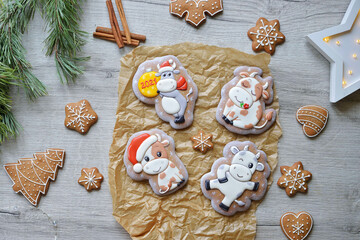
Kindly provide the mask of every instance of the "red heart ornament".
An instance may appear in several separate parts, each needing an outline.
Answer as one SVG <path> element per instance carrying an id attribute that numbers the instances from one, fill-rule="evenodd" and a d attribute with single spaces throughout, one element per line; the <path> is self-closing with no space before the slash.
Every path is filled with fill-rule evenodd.
<path id="1" fill-rule="evenodd" d="M 296 240 L 304 240 L 308 236 L 312 229 L 313 225 L 313 219 L 311 215 L 308 213 L 303 211 L 296 214 L 292 212 L 288 212 L 282 215 L 281 219 L 280 220 L 280 225 L 284 234 L 289 238 L 287 239 Z"/>

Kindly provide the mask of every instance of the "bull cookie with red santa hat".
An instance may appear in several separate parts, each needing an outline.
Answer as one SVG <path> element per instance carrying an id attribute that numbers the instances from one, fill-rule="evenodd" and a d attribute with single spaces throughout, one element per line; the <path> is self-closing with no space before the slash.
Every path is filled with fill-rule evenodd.
<path id="1" fill-rule="evenodd" d="M 273 78 L 271 77 L 262 78 L 262 69 L 255 67 L 242 66 L 235 69 L 234 74 L 234 78 L 225 85 L 224 86 L 221 91 L 221 99 L 217 109 L 216 118 L 218 122 L 232 132 L 243 135 L 254 134 L 260 134 L 267 130 L 272 126 L 276 119 L 276 111 L 271 108 L 265 108 L 273 102 Z"/>
<path id="2" fill-rule="evenodd" d="M 133 134 L 128 141 L 124 157 L 124 161 L 128 175 L 135 181 L 141 181 L 148 180 L 150 185 L 155 193 L 161 196 L 173 193 L 185 185 L 188 179 L 188 174 L 184 165 L 175 153 L 175 144 L 173 139 L 162 131 L 158 129 L 153 129 L 149 131 L 143 131 Z"/>
<path id="3" fill-rule="evenodd" d="M 146 61 L 139 66 L 134 76 L 132 83 L 133 90 L 137 98 L 141 101 L 147 104 L 154 104 L 157 115 L 164 121 L 169 122 L 174 129 L 183 129 L 190 126 L 193 121 L 193 114 L 195 105 L 198 95 L 198 90 L 196 85 L 178 59 L 174 56 L 169 55 L 167 56 L 161 57 Z"/>

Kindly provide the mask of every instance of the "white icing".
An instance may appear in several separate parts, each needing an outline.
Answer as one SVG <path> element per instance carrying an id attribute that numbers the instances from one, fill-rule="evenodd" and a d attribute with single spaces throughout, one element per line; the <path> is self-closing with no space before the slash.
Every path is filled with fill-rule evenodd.
<path id="1" fill-rule="evenodd" d="M 81 130 L 79 131 L 84 132 L 84 127 L 90 123 L 86 121 L 90 121 L 96 118 L 96 116 L 84 112 L 86 105 L 85 99 L 80 105 L 81 106 L 75 106 L 74 108 L 70 107 L 72 106 L 66 105 L 67 110 L 69 111 L 70 115 L 68 115 L 69 119 L 69 120 L 66 124 L 67 127 L 72 126 L 76 126 Z"/>
<path id="2" fill-rule="evenodd" d="M 295 172 L 296 173 L 292 174 L 291 168 L 288 172 L 285 168 L 284 171 L 286 172 L 284 180 L 284 182 L 279 183 L 281 184 L 285 184 L 286 187 L 289 187 L 290 191 L 290 194 L 292 194 L 294 190 L 296 191 L 300 189 L 302 189 L 306 190 L 306 187 L 304 186 L 306 183 L 306 178 L 308 178 L 312 175 L 305 175 L 300 168 L 300 163 L 297 168 L 296 170 L 295 168 Z M 296 186 L 297 184 L 298 186 L 298 187 Z"/>
<path id="3" fill-rule="evenodd" d="M 272 47 L 278 39 L 283 39 L 283 37 L 278 36 L 278 32 L 277 34 L 276 31 L 275 27 L 277 24 L 277 22 L 276 21 L 274 25 L 268 24 L 270 25 L 265 25 L 262 19 L 261 20 L 262 26 L 258 29 L 256 33 L 252 32 L 249 33 L 252 35 L 256 35 L 256 37 L 258 45 L 256 48 L 257 49 L 261 46 L 269 46 L 269 49 L 272 50 Z"/>
<path id="4" fill-rule="evenodd" d="M 96 189 L 99 188 L 98 184 L 98 180 L 102 180 L 102 177 L 96 177 L 94 173 L 95 171 L 95 169 L 92 169 L 92 172 L 89 173 L 83 169 L 83 171 L 85 174 L 85 179 L 83 180 L 78 181 L 81 182 L 85 182 L 85 186 L 88 191 L 90 187 L 95 186 Z"/>
<path id="5" fill-rule="evenodd" d="M 151 146 L 153 144 L 157 141 L 158 141 L 158 139 L 156 135 L 151 135 L 151 136 L 144 140 L 139 147 L 136 152 L 136 159 L 138 162 L 142 161 L 142 160 L 144 156 L 147 151 Z"/>
<path id="6" fill-rule="evenodd" d="M 174 189 L 177 187 L 178 187 L 178 183 L 185 179 L 184 178 L 177 166 L 173 167 L 170 167 L 171 162 L 173 164 L 175 164 L 170 161 L 168 161 L 168 164 L 166 169 L 162 173 L 158 175 L 158 183 L 159 187 L 163 186 L 167 188 L 166 190 L 161 190 L 161 187 L 159 191 L 161 194 L 165 194 L 165 193 Z M 169 185 L 170 181 L 171 183 L 170 188 Z M 166 176 L 162 178 L 162 175 Z M 175 182 L 170 180 L 174 180 L 175 178 Z"/>
<path id="7" fill-rule="evenodd" d="M 236 85 L 230 89 L 228 94 L 229 98 L 225 105 L 223 115 L 227 117 L 228 120 L 233 121 L 233 126 L 243 129 L 249 129 L 249 126 L 253 125 L 252 126 L 257 129 L 265 127 L 269 120 L 266 120 L 262 126 L 256 126 L 262 118 L 258 119 L 258 110 L 263 111 L 260 100 L 256 98 L 255 86 L 261 83 L 253 77 L 247 77 L 240 79 Z M 247 114 L 241 114 L 241 112 L 247 112 Z M 254 76 L 254 73 L 257 74 L 255 71 L 251 76 Z M 230 107 L 229 108 L 228 103 L 230 103 Z M 261 116 L 264 114 L 261 112 Z"/>
<path id="8" fill-rule="evenodd" d="M 211 148 L 212 146 L 208 143 L 209 139 L 213 136 L 210 135 L 207 137 L 206 138 L 204 137 L 202 132 L 200 132 L 200 137 L 194 136 L 193 138 L 198 141 L 198 144 L 194 146 L 194 148 L 198 148 L 199 146 L 201 147 L 201 151 L 204 151 L 204 147 L 206 146 Z"/>
<path id="9" fill-rule="evenodd" d="M 223 204 L 229 207 L 236 199 L 240 198 L 245 190 L 250 190 L 250 191 L 254 189 L 255 183 L 250 181 L 258 166 L 262 166 L 262 170 L 257 170 L 261 172 L 264 168 L 263 164 L 259 163 L 258 162 L 255 154 L 248 150 L 248 146 L 245 146 L 244 150 L 240 151 L 236 146 L 231 146 L 231 152 L 235 155 L 232 160 L 231 165 L 225 164 L 221 165 L 217 170 L 217 179 L 210 180 L 210 189 L 217 189 L 224 195 L 224 199 L 222 201 Z M 227 181 L 222 183 L 220 181 L 226 177 Z"/>
<path id="10" fill-rule="evenodd" d="M 161 103 L 163 108 L 166 113 L 170 114 L 174 114 L 179 112 L 180 110 L 180 105 L 178 101 L 174 98 L 168 97 L 163 97 Z"/>

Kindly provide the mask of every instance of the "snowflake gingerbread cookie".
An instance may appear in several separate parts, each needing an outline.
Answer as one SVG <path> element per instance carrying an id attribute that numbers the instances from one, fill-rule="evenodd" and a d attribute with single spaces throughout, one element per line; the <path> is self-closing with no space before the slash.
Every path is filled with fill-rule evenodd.
<path id="1" fill-rule="evenodd" d="M 181 64 L 179 60 L 174 56 L 169 55 L 146 61 L 139 66 L 134 76 L 132 83 L 133 92 L 139 100 L 147 104 L 151 104 L 155 105 L 155 109 L 158 116 L 164 121 L 169 122 L 174 129 L 182 129 L 188 127 L 192 124 L 195 105 L 198 95 L 198 90 L 196 84 L 188 74 L 185 68 Z"/>
<path id="2" fill-rule="evenodd" d="M 222 0 L 171 0 L 170 5 L 170 13 L 177 16 L 181 18 L 186 14 L 185 20 L 193 25 L 193 26 L 197 26 L 205 20 L 206 20 L 206 13 L 212 16 L 222 11 L 223 11 L 223 7 Z"/>
<path id="3" fill-rule="evenodd" d="M 244 142 L 234 141 L 229 143 L 224 147 L 223 154 L 224 157 L 216 160 L 212 166 L 211 171 L 203 176 L 201 179 L 201 188 L 204 195 L 211 200 L 211 204 L 214 209 L 221 214 L 229 216 L 233 215 L 237 212 L 246 211 L 251 205 L 252 200 L 259 200 L 263 198 L 267 189 L 267 180 L 270 175 L 270 168 L 267 162 L 267 155 L 262 151 L 258 150 L 254 143 L 248 141 Z"/>
<path id="4" fill-rule="evenodd" d="M 244 135 L 251 134 L 261 134 L 272 126 L 276 119 L 276 111 L 271 108 L 265 109 L 265 105 L 271 104 L 273 100 L 273 80 L 271 76 L 262 79 L 262 69 L 255 67 L 242 66 L 235 69 L 234 74 L 235 77 L 222 88 L 221 93 L 221 99 L 217 109 L 216 120 L 230 131 L 235 133 Z"/>
<path id="5" fill-rule="evenodd" d="M 97 114 L 95 112 L 91 107 L 90 103 L 86 100 L 84 99 L 76 103 L 70 103 L 65 106 L 65 119 L 64 123 L 67 128 L 74 130 L 82 134 L 86 134 L 89 130 L 91 126 L 97 122 L 98 118 Z"/>
<path id="6" fill-rule="evenodd" d="M 141 131 L 131 136 L 128 142 L 124 156 L 124 162 L 128 174 L 134 181 L 141 181 L 148 180 L 150 185 L 155 193 L 160 196 L 168 195 L 178 190 L 185 185 L 188 179 L 188 174 L 184 165 L 175 153 L 175 143 L 173 139 L 162 131 L 158 129 L 154 129 L 149 131 Z"/>
<path id="7" fill-rule="evenodd" d="M 297 192 L 307 192 L 308 188 L 308 184 L 307 182 L 311 180 L 312 176 L 310 172 L 303 169 L 303 166 L 301 162 L 295 162 L 291 167 L 287 166 L 281 166 L 280 169 L 282 174 L 283 174 L 279 179 L 277 183 L 279 187 L 284 188 L 285 188 L 287 195 L 290 197 L 294 196 Z"/>
<path id="8" fill-rule="evenodd" d="M 253 51 L 258 52 L 263 50 L 272 55 L 275 53 L 276 45 L 282 44 L 285 40 L 285 36 L 280 31 L 280 24 L 278 20 L 274 20 L 270 21 L 264 18 L 259 18 L 257 22 L 255 27 L 251 28 L 248 32 L 248 36 L 252 41 L 252 47 Z"/>
<path id="9" fill-rule="evenodd" d="M 313 226 L 313 221 L 314 223 L 312 216 L 308 213 L 303 211 L 296 214 L 292 212 L 288 212 L 282 215 L 281 219 L 280 220 L 280 225 L 282 229 L 282 230 L 288 239 L 293 240 L 303 240 L 307 238 L 311 231 Z"/>
<path id="10" fill-rule="evenodd" d="M 206 134 L 202 131 L 199 131 L 198 135 L 191 137 L 191 139 L 193 142 L 193 149 L 196 150 L 197 150 L 203 153 L 206 153 L 208 150 L 213 148 L 213 144 L 212 141 L 213 135 L 211 134 Z"/>
<path id="11" fill-rule="evenodd" d="M 96 167 L 91 167 L 93 168 L 83 168 L 81 171 L 81 175 L 79 179 L 78 178 L 78 183 L 83 186 L 84 186 L 87 191 L 91 191 L 95 189 L 98 190 L 99 190 L 101 186 L 101 182 L 103 181 L 103 176 Z"/>

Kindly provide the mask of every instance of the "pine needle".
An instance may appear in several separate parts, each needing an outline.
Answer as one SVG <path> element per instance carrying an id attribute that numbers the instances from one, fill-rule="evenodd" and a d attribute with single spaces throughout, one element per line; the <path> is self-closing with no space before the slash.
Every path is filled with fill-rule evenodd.
<path id="1" fill-rule="evenodd" d="M 49 34 L 45 41 L 46 49 L 46 55 L 49 56 L 54 54 L 58 74 L 62 82 L 74 82 L 77 77 L 83 73 L 83 67 L 78 64 L 81 62 L 87 61 L 90 57 L 77 57 L 77 53 L 81 51 L 81 47 L 87 42 L 84 40 L 88 33 L 81 31 L 79 26 L 81 9 L 79 5 L 83 0 L 42 0 L 44 4 L 43 10 L 43 14 L 46 20 L 49 31 Z"/>
<path id="2" fill-rule="evenodd" d="M 19 124 L 16 120 L 11 111 L 11 100 L 8 94 L 10 86 L 16 84 L 19 78 L 15 73 L 15 71 L 2 63 L 0 63 L 0 144 L 6 139 L 10 137 L 16 137 L 18 134 L 21 128 Z"/>
<path id="3" fill-rule="evenodd" d="M 7 0 L 2 3 L 0 14 L 0 62 L 16 70 L 16 72 L 24 88 L 26 94 L 29 99 L 34 100 L 38 97 L 43 96 L 47 94 L 45 87 L 31 72 L 31 65 L 26 59 L 25 54 L 26 52 L 22 44 L 21 38 L 26 29 L 29 22 L 33 17 L 37 6 L 37 0 L 23 0 L 9 1 Z"/>

